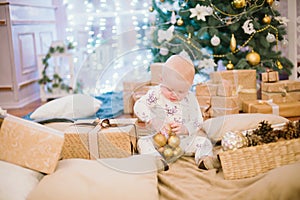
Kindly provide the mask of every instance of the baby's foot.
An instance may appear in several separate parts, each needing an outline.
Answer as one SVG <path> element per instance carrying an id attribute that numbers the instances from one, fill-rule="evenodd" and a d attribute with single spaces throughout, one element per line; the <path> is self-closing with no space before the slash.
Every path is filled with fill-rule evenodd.
<path id="1" fill-rule="evenodd" d="M 221 168 L 221 164 L 218 156 L 205 156 L 201 158 L 197 164 L 199 169 L 208 170 L 213 169 L 217 169 Z"/>

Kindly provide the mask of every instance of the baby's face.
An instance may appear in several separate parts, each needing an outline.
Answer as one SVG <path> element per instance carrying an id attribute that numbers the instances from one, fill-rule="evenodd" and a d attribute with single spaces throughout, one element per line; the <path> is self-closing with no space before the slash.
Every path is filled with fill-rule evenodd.
<path id="1" fill-rule="evenodd" d="M 173 102 L 178 101 L 180 101 L 184 99 L 188 93 L 189 90 L 191 86 L 188 82 L 183 79 L 177 77 L 171 76 L 171 74 L 168 75 L 170 76 L 166 76 L 162 78 L 161 89 L 162 94 L 168 99 Z"/>

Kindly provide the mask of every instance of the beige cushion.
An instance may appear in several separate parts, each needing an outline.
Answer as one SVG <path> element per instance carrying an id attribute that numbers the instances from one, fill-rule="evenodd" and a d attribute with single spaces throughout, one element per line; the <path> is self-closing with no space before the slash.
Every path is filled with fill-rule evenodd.
<path id="1" fill-rule="evenodd" d="M 9 163 L 8 162 L 0 161 L 0 200 L 25 200 L 28 195 L 36 186 L 39 182 L 40 180 L 43 176 L 43 174 L 38 172 Z"/>
<path id="2" fill-rule="evenodd" d="M 59 165 L 56 172 L 43 178 L 40 183 L 31 193 L 28 198 L 28 200 L 63 200 L 70 199 L 74 200 L 91 199 L 103 199 L 142 200 L 153 200 L 158 199 L 157 180 L 157 174 L 155 165 L 155 161 L 152 156 L 142 156 L 138 155 L 127 158 L 115 159 L 86 160 L 82 159 L 70 159 L 60 161 Z"/>
<path id="3" fill-rule="evenodd" d="M 242 113 L 244 114 L 239 114 L 227 115 L 209 119 L 204 121 L 203 126 L 204 131 L 207 133 L 209 138 L 214 142 L 220 141 L 222 137 L 223 134 L 229 131 L 241 131 L 245 130 L 254 129 L 258 127 L 259 122 L 263 121 L 263 120 L 267 121 L 271 124 L 277 124 L 284 123 L 288 121 L 289 120 L 283 117 L 271 114 L 249 113 Z"/>
<path id="4" fill-rule="evenodd" d="M 103 103 L 99 100 L 91 96 L 82 94 L 73 94 L 50 101 L 36 109 L 30 116 L 31 119 L 35 119 L 56 118 L 83 118 L 93 116 L 100 108 L 102 104 Z"/>

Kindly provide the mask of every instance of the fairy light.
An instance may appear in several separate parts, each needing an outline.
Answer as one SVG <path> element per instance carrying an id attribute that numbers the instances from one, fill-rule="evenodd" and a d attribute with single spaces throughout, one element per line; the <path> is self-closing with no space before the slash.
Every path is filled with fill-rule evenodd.
<path id="1" fill-rule="evenodd" d="M 118 36 L 124 32 L 131 31 L 135 32 L 134 48 L 139 48 L 143 45 L 149 45 L 149 41 L 146 36 L 149 20 L 149 13 L 148 9 L 150 0 L 145 1 L 133 0 L 124 2 L 120 0 L 113 1 L 101 0 L 94 1 L 88 0 L 81 1 L 79 0 L 63 0 L 64 4 L 66 8 L 67 20 L 68 25 L 65 30 L 66 34 L 66 40 L 71 42 L 79 49 L 74 51 L 75 53 L 76 63 L 80 66 L 80 62 L 83 62 L 84 57 L 89 54 L 94 53 L 96 47 L 103 44 L 107 40 L 112 41 L 110 48 L 120 48 L 121 43 L 116 42 L 121 38 Z M 98 91 L 108 91 L 112 89 L 112 82 L 117 82 L 116 80 L 120 78 L 120 72 L 116 72 L 113 76 L 112 80 L 104 83 Z M 142 63 L 146 66 L 148 65 L 150 58 L 143 55 L 138 58 L 139 60 L 134 59 L 136 66 Z M 124 63 L 117 64 L 114 67 L 124 68 Z M 99 63 L 95 62 L 90 64 L 99 67 Z M 87 87 L 84 91 L 90 91 Z M 148 55 L 153 56 L 149 52 Z"/>

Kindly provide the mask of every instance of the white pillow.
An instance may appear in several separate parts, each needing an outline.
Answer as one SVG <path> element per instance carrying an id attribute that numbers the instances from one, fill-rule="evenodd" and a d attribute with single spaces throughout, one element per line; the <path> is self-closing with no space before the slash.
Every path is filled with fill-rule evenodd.
<path id="1" fill-rule="evenodd" d="M 254 129 L 258 127 L 259 122 L 263 121 L 264 120 L 271 124 L 279 124 L 284 123 L 288 121 L 289 120 L 283 117 L 271 114 L 249 113 L 241 113 L 243 114 L 238 114 L 226 115 L 214 118 L 211 118 L 204 121 L 203 126 L 204 131 L 206 132 L 208 136 L 212 141 L 212 142 L 216 142 L 221 140 L 223 134 L 229 131 L 241 131 L 245 130 Z"/>
<path id="2" fill-rule="evenodd" d="M 92 160 L 78 159 L 68 159 L 60 161 L 57 169 L 53 174 L 45 176 L 34 190 L 29 195 L 27 200 L 63 200 L 70 199 L 74 200 L 89 199 L 104 199 L 141 200 L 158 200 L 157 173 L 155 166 L 155 161 L 153 156 L 147 158 L 147 157 L 141 155 L 137 155 L 126 158 Z"/>
<path id="3" fill-rule="evenodd" d="M 30 192 L 33 190 L 42 178 L 43 174 L 38 172 L 9 163 L 8 162 L 0 161 L 0 199 L 3 200 L 25 200 Z"/>
<path id="4" fill-rule="evenodd" d="M 74 95 L 70 95 L 53 100 L 41 106 L 34 111 L 30 116 L 31 119 L 36 119 L 55 118 L 83 118 L 92 116 L 98 111 L 101 106 L 102 102 L 99 100 L 91 96 L 82 94 L 72 94 Z"/>

